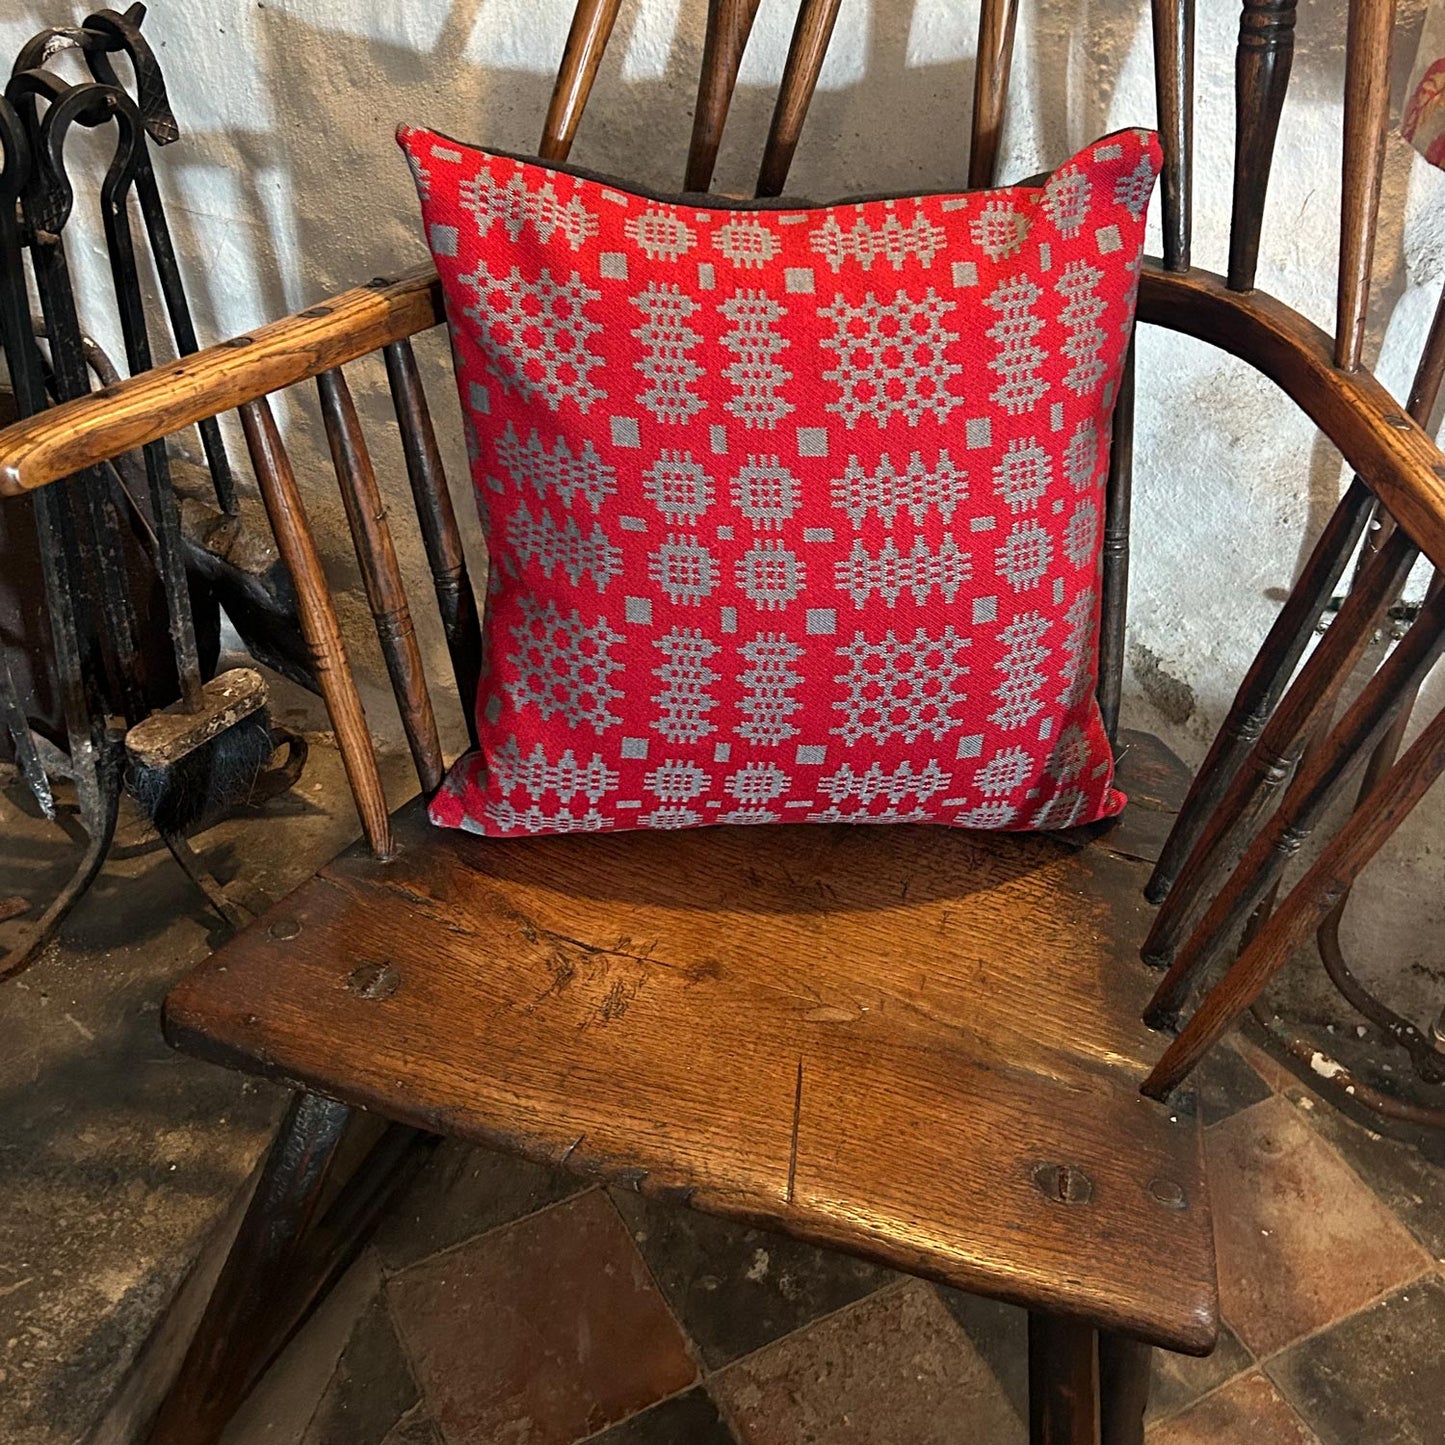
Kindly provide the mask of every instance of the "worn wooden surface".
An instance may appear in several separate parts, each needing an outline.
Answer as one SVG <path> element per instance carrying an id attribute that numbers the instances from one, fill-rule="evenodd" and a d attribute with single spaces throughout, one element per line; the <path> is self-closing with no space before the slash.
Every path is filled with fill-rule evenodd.
<path id="1" fill-rule="evenodd" d="M 218 1061 L 297 1082 L 425 1128 L 468 1137 L 734 1217 L 747 1218 L 988 1294 L 1089 1318 L 1175 1349 L 1207 1350 L 1214 1333 L 1212 1242 L 1194 1118 L 1137 1093 L 1162 1043 L 1138 1019 L 1152 978 L 1136 956 L 1147 913 L 1138 896 L 1146 868 L 1097 845 L 929 828 L 772 827 L 498 842 L 429 828 L 416 804 L 398 813 L 393 861 L 352 850 L 201 967 L 167 1001 L 167 1030 L 173 1042 Z"/>

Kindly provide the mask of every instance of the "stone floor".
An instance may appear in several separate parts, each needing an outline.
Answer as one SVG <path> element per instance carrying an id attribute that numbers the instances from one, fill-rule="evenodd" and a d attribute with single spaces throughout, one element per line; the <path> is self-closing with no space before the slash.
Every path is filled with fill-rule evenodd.
<path id="1" fill-rule="evenodd" d="M 561 1445 L 587 1440 L 613 1445 L 919 1445 L 1024 1441 L 1023 1317 L 1018 1311 L 941 1290 L 863 1264 L 456 1145 L 445 1145 L 335 1293 L 273 1369 L 229 1431 L 227 1445 Z M 0 1435 L 4 1445 L 122 1445 L 145 1397 L 137 1362 L 166 1345 L 156 1323 L 251 1171 L 280 1103 L 279 1093 L 166 1051 L 155 1016 L 168 983 L 205 952 L 215 932 L 175 866 L 131 825 L 118 857 L 51 951 L 0 995 Z M 1226 1332 L 1210 1360 L 1159 1359 L 1150 1445 L 1294 1442 L 1365 1445 L 1445 1441 L 1445 1175 L 1414 1151 L 1346 1121 L 1250 1042 L 1239 1041 L 1209 1066 L 1209 1142 Z M 239 871 L 262 894 L 278 895 L 354 831 L 335 753 L 315 734 L 314 759 L 299 795 L 205 835 L 203 852 L 223 874 Z M 0 794 L 0 895 L 33 884 L 58 844 Z"/>

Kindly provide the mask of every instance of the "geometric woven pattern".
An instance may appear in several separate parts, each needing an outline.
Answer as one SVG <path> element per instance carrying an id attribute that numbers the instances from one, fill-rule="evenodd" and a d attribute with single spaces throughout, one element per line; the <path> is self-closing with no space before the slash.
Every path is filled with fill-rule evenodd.
<path id="1" fill-rule="evenodd" d="M 418 178 L 427 233 L 444 287 L 479 508 L 491 552 L 477 752 L 458 763 L 431 805 L 434 821 L 494 835 L 781 822 L 934 822 L 986 828 L 1059 828 L 1108 817 L 1122 806 L 1096 701 L 1099 572 L 1111 412 L 1132 321 L 1145 217 L 1160 157 L 1151 132 L 1124 130 L 1085 149 L 1038 186 L 811 207 L 678 202 L 405 128 L 398 135 Z"/>

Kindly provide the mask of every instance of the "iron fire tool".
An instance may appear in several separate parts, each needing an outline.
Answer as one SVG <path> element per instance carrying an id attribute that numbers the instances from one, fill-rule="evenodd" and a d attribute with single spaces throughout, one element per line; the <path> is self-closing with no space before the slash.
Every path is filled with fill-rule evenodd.
<path id="1" fill-rule="evenodd" d="M 151 516 L 157 542 L 155 562 L 166 596 L 169 627 L 181 695 L 178 705 L 133 724 L 126 737 L 129 786 L 184 869 L 226 921 L 239 927 L 250 915 L 230 898 L 199 862 L 185 840 L 185 831 L 215 807 L 248 797 L 274 751 L 265 680 L 251 668 L 235 668 L 203 683 L 198 658 L 178 516 L 163 439 L 143 448 Z M 55 194 L 53 210 L 62 224 L 72 208 L 73 194 L 64 165 L 65 140 L 71 125 L 101 102 L 117 126 L 117 147 L 101 187 L 101 207 L 114 287 L 129 368 L 133 375 L 150 368 L 151 356 L 130 228 L 129 196 L 136 177 L 149 168 L 141 115 L 128 95 L 114 87 L 98 84 L 72 87 L 49 107 L 40 126 L 35 167 L 46 172 Z M 79 326 L 72 307 L 61 306 L 47 316 L 53 354 L 59 348 L 71 362 L 82 354 Z"/>
<path id="2" fill-rule="evenodd" d="M 0 978 L 11 976 L 25 967 L 95 877 L 111 844 L 116 820 L 120 788 L 120 748 L 109 732 L 85 675 L 70 567 L 75 551 L 66 502 L 68 483 L 40 489 L 32 498 L 42 577 L 69 754 L 65 755 L 33 734 L 7 684 L 9 725 L 25 775 L 47 815 L 54 816 L 47 773 L 72 779 L 82 822 L 88 845 L 72 877 L 38 918 L 22 925 L 0 963 Z M 41 359 L 31 331 L 17 204 L 30 190 L 33 173 L 31 150 L 22 121 L 8 99 L 0 96 L 0 338 L 18 408 L 23 417 L 44 409 L 46 402 Z"/>
<path id="3" fill-rule="evenodd" d="M 191 570 L 206 582 L 254 656 L 311 691 L 318 690 L 309 657 L 301 642 L 292 581 L 270 540 L 269 526 L 259 516 L 247 516 L 233 479 L 216 417 L 198 423 L 218 510 L 191 494 L 181 497 L 183 534 Z M 51 56 L 71 47 L 81 51 L 94 78 L 121 90 L 111 56 L 121 50 L 129 56 L 134 78 L 134 96 L 150 142 L 161 147 L 178 139 L 181 132 L 170 107 L 159 62 L 140 31 L 146 6 L 134 3 L 124 14 L 105 9 L 88 17 L 83 27 L 57 27 L 38 33 L 20 53 L 15 69 L 44 65 Z M 199 347 L 161 196 L 152 168 L 137 173 L 135 187 L 177 354 L 186 357 Z M 300 745 L 292 738 L 293 758 L 287 773 L 295 773 Z"/>

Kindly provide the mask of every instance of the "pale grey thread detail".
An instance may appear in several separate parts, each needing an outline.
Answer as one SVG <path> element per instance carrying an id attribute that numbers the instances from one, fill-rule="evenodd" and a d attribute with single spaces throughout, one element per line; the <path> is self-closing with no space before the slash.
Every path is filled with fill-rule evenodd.
<path id="1" fill-rule="evenodd" d="M 1106 308 L 1105 303 L 1097 294 L 1097 288 L 1104 276 L 1100 270 L 1082 259 L 1076 259 L 1067 265 L 1055 285 L 1055 291 L 1067 301 L 1059 313 L 1059 322 L 1069 332 L 1061 350 L 1073 363 L 1063 381 L 1076 395 L 1084 395 L 1095 390 L 1103 379 L 1107 368 L 1100 354 L 1107 335 L 1098 323 Z"/>
<path id="2" fill-rule="evenodd" d="M 1047 489 L 1051 478 L 1051 460 L 1048 452 L 1032 437 L 1011 440 L 993 473 L 996 489 L 1013 515 L 1035 508 Z"/>
<path id="3" fill-rule="evenodd" d="M 1094 420 L 1090 418 L 1079 423 L 1067 444 L 1064 455 L 1064 474 L 1075 491 L 1085 491 L 1095 479 L 1099 464 L 1099 435 Z"/>
<path id="4" fill-rule="evenodd" d="M 619 775 L 607 766 L 599 754 L 594 753 L 586 763 L 579 763 L 573 749 L 567 748 L 554 763 L 549 760 L 540 741 L 525 756 L 516 737 L 510 735 L 501 747 L 489 752 L 487 762 L 490 780 L 503 794 L 510 794 L 520 789 L 534 802 L 540 802 L 546 794 L 551 793 L 566 805 L 579 794 L 594 805 L 619 784 Z"/>
<path id="5" fill-rule="evenodd" d="M 564 436 L 557 437 L 551 450 L 542 442 L 536 429 L 531 430 L 526 443 L 521 443 L 510 418 L 495 445 L 498 458 L 516 487 L 530 486 L 539 498 L 559 497 L 565 506 L 571 507 L 575 496 L 581 495 L 594 514 L 598 513 L 603 500 L 617 491 L 615 469 L 600 457 L 590 440 L 584 440 L 577 455 L 573 455 Z"/>
<path id="6" fill-rule="evenodd" d="M 1114 201 L 1126 208 L 1136 221 L 1142 216 L 1147 208 L 1155 180 L 1153 168 L 1149 156 L 1141 156 L 1133 172 L 1117 179 L 1114 188 Z"/>
<path id="7" fill-rule="evenodd" d="M 1000 377 L 1000 384 L 991 394 L 991 399 L 1000 405 L 1013 417 L 1032 410 L 1048 389 L 1048 383 L 1037 374 L 1046 356 L 1034 339 L 1044 326 L 1044 321 L 1031 310 L 1044 293 L 1026 276 L 1021 274 L 1000 283 L 985 301 L 985 305 L 998 314 L 998 320 L 985 332 L 1000 347 L 988 367 Z"/>
<path id="8" fill-rule="evenodd" d="M 819 781 L 818 788 L 835 806 L 851 799 L 866 806 L 883 797 L 895 809 L 911 796 L 920 807 L 948 786 L 952 775 L 940 768 L 936 760 L 931 759 L 916 773 L 911 762 L 904 760 L 890 773 L 875 761 L 859 774 L 847 763 Z"/>
<path id="9" fill-rule="evenodd" d="M 663 450 L 657 462 L 644 473 L 643 489 L 668 522 L 675 523 L 694 521 L 708 510 L 715 497 L 714 482 L 689 450 Z"/>
<path id="10" fill-rule="evenodd" d="M 777 325 L 786 314 L 785 308 L 761 291 L 740 291 L 723 303 L 719 309 L 732 328 L 722 336 L 722 345 L 736 357 L 721 373 L 733 385 L 735 392 L 726 409 L 748 428 L 773 428 L 796 407 L 778 394 L 779 388 L 793 376 L 777 362 L 779 354 L 790 344 Z"/>
<path id="11" fill-rule="evenodd" d="M 805 566 L 793 551 L 777 540 L 758 540 L 735 564 L 735 580 L 749 601 L 763 611 L 779 611 L 797 598 L 805 582 Z"/>
<path id="12" fill-rule="evenodd" d="M 1069 724 L 1061 733 L 1050 754 L 1045 766 L 1047 774 L 1058 783 L 1070 782 L 1079 776 L 1089 759 L 1089 747 L 1087 737 L 1083 729 L 1077 724 Z"/>
<path id="13" fill-rule="evenodd" d="M 847 697 L 833 704 L 833 708 L 846 714 L 843 722 L 829 731 L 851 745 L 866 737 L 880 744 L 898 735 L 910 744 L 925 733 L 940 742 L 957 722 L 951 709 L 963 700 L 961 691 L 954 691 L 969 671 L 961 659 L 969 643 L 949 624 L 937 639 L 919 628 L 912 639 L 899 639 L 890 628 L 878 642 L 868 642 L 862 632 L 855 632 L 853 642 L 837 650 L 837 656 L 850 665 L 833 679 L 847 688 Z"/>
<path id="14" fill-rule="evenodd" d="M 760 530 L 777 531 L 797 511 L 801 496 L 801 486 L 797 479 L 776 455 L 749 455 L 746 464 L 739 471 L 731 485 L 732 500 L 744 517 Z"/>
<path id="15" fill-rule="evenodd" d="M 926 467 L 918 451 L 913 451 L 903 472 L 896 471 L 888 454 L 881 455 L 876 470 L 869 474 L 854 455 L 849 456 L 843 476 L 831 482 L 831 504 L 844 510 L 855 527 L 860 525 L 870 511 L 890 526 L 900 510 L 907 512 L 916 526 L 934 509 L 945 522 L 951 521 L 956 507 L 968 499 L 967 474 L 953 463 L 946 448 L 931 467 Z"/>
<path id="16" fill-rule="evenodd" d="M 1067 629 L 1062 645 L 1065 660 L 1059 676 L 1064 684 L 1058 700 L 1065 708 L 1074 708 L 1084 701 L 1092 680 L 1089 667 L 1094 651 L 1097 597 L 1093 589 L 1086 589 L 1077 595 L 1063 616 Z"/>
<path id="17" fill-rule="evenodd" d="M 480 344 L 488 357 L 488 372 L 500 380 L 504 389 L 527 402 L 543 401 L 552 412 L 558 411 L 564 399 L 571 399 L 584 415 L 607 393 L 592 382 L 588 373 L 602 364 L 602 358 L 587 350 L 587 338 L 603 328 L 584 313 L 587 304 L 601 299 L 601 293 L 585 285 L 577 271 L 560 284 L 546 267 L 541 268 L 535 282 L 528 282 L 515 265 L 502 281 L 491 276 L 482 261 L 475 272 L 459 279 L 477 293 L 477 305 L 463 309 L 466 316 L 478 324 Z M 528 371 L 527 362 L 535 362 L 540 378 Z"/>
<path id="18" fill-rule="evenodd" d="M 686 807 L 665 805 L 657 808 L 639 818 L 641 826 L 656 830 L 676 830 L 696 826 L 702 823 L 702 816 L 694 810 Z"/>
<path id="19" fill-rule="evenodd" d="M 748 826 L 777 823 L 783 820 L 781 814 L 762 807 L 741 806 L 727 811 L 719 815 L 717 821 L 722 824 Z"/>
<path id="20" fill-rule="evenodd" d="M 545 720 L 559 715 L 568 726 L 590 725 L 598 734 L 621 721 L 610 705 L 623 694 L 608 679 L 623 665 L 611 657 L 610 649 L 624 639 L 602 618 L 589 628 L 574 609 L 565 618 L 551 601 L 540 607 L 532 597 L 522 597 L 519 603 L 523 621 L 510 629 L 518 647 L 513 657 L 518 672 L 516 706 L 535 705 Z"/>
<path id="21" fill-rule="evenodd" d="M 1029 220 L 1012 206 L 1000 201 L 993 201 L 986 204 L 970 224 L 970 231 L 973 242 L 993 261 L 1003 260 L 1015 254 L 1020 248 L 1029 231 Z"/>
<path id="22" fill-rule="evenodd" d="M 1014 821 L 1017 815 L 1017 811 L 1013 804 L 1000 800 L 983 803 L 960 813 L 954 820 L 956 826 L 977 829 L 999 829 Z"/>
<path id="23" fill-rule="evenodd" d="M 642 215 L 631 217 L 624 223 L 624 230 L 629 239 L 651 260 L 679 261 L 694 245 L 697 239 L 692 229 L 677 216 L 659 210 L 649 210 Z"/>
<path id="24" fill-rule="evenodd" d="M 549 813 L 535 803 L 520 811 L 508 800 L 502 799 L 489 802 L 484 809 L 487 820 L 497 828 L 508 831 L 521 831 L 533 834 L 562 834 L 605 831 L 610 823 L 596 808 L 589 808 L 585 814 L 577 814 L 565 809 Z"/>
<path id="25" fill-rule="evenodd" d="M 650 725 L 670 742 L 680 743 L 696 742 L 716 731 L 716 726 L 706 715 L 718 705 L 708 690 L 720 677 L 708 663 L 719 651 L 719 646 L 706 638 L 700 628 L 675 627 L 653 644 L 664 654 L 665 662 L 652 672 L 664 685 L 663 690 L 652 698 L 663 714 Z"/>
<path id="26" fill-rule="evenodd" d="M 1099 532 L 1099 510 L 1092 500 L 1085 498 L 1078 503 L 1065 526 L 1064 551 L 1069 561 L 1076 568 L 1082 568 L 1093 564 Z"/>
<path id="27" fill-rule="evenodd" d="M 713 233 L 713 246 L 732 264 L 744 269 L 759 269 L 777 255 L 780 248 L 779 240 L 768 227 L 754 218 L 740 217 L 728 221 Z"/>
<path id="28" fill-rule="evenodd" d="M 1030 826 L 1038 830 L 1047 830 L 1067 828 L 1076 825 L 1085 815 L 1087 799 L 1083 791 L 1077 788 L 1063 789 L 1034 813 Z"/>
<path id="29" fill-rule="evenodd" d="M 510 516 L 507 523 L 508 541 L 522 562 L 536 562 L 548 579 L 560 567 L 575 588 L 585 575 L 591 578 L 599 595 L 622 570 L 622 553 L 595 522 L 589 536 L 584 536 L 576 521 L 569 517 L 560 526 L 544 508 L 535 519 L 524 502 Z"/>
<path id="30" fill-rule="evenodd" d="M 805 822 L 820 824 L 848 824 L 889 825 L 930 822 L 933 815 L 926 808 L 902 809 L 890 808 L 874 813 L 861 806 L 857 808 L 845 810 L 834 805 L 825 809 L 807 814 Z"/>
<path id="31" fill-rule="evenodd" d="M 840 400 L 826 403 L 824 408 L 841 416 L 851 430 L 863 416 L 871 416 L 880 427 L 895 414 L 914 427 L 928 411 L 943 423 L 964 398 L 948 393 L 948 382 L 963 371 L 962 365 L 947 358 L 946 349 L 960 338 L 943 325 L 943 318 L 957 308 L 930 287 L 920 300 L 899 289 L 891 303 L 883 303 L 870 291 L 858 306 L 839 300 L 817 313 L 834 324 L 835 336 L 821 340 L 822 347 L 837 354 L 838 364 L 821 375 L 840 388 Z"/>
<path id="32" fill-rule="evenodd" d="M 972 574 L 970 555 L 959 549 L 954 538 L 945 535 L 936 552 L 931 551 L 922 537 L 915 538 L 911 551 L 902 553 L 893 538 L 888 538 L 878 553 L 871 553 L 860 539 L 855 539 L 849 556 L 835 563 L 835 584 L 848 595 L 860 611 L 875 591 L 891 606 L 906 589 L 920 606 L 936 588 L 947 602 L 952 603 L 960 587 Z"/>
<path id="33" fill-rule="evenodd" d="M 1005 648 L 1004 656 L 994 663 L 994 668 L 1005 676 L 993 694 L 999 704 L 989 715 L 989 721 L 1006 730 L 1023 727 L 1045 706 L 1038 695 L 1046 685 L 1048 679 L 1042 669 L 1051 652 L 1041 641 L 1049 626 L 1048 620 L 1037 611 L 1019 614 L 998 636 Z"/>
<path id="34" fill-rule="evenodd" d="M 1016 592 L 1028 591 L 1039 584 L 1047 572 L 1052 558 L 1052 542 L 1048 530 L 1037 521 L 1030 519 L 1013 525 L 1004 544 L 995 551 L 995 564 L 999 573 Z"/>
<path id="35" fill-rule="evenodd" d="M 678 284 L 653 283 L 631 301 L 643 314 L 645 322 L 631 333 L 644 347 L 647 355 L 634 364 L 650 384 L 638 399 L 659 422 L 671 425 L 687 422 L 705 403 L 689 389 L 703 373 L 701 365 L 687 354 L 702 343 L 702 335 L 686 323 L 699 308 L 699 303 L 683 293 Z"/>
<path id="36" fill-rule="evenodd" d="M 649 556 L 648 576 L 661 587 L 670 602 L 680 605 L 698 605 L 715 590 L 720 579 L 717 563 L 708 549 L 695 535 L 669 534 L 664 544 Z"/>
<path id="37" fill-rule="evenodd" d="M 734 729 L 744 740 L 762 746 L 776 746 L 799 733 L 799 729 L 787 720 L 803 706 L 791 693 L 804 682 L 802 676 L 789 666 L 801 657 L 803 648 L 779 633 L 761 633 L 737 650 L 749 665 L 738 679 L 746 693 L 738 708 L 745 720 Z"/>
<path id="38" fill-rule="evenodd" d="M 664 761 L 645 775 L 645 785 L 663 804 L 675 804 L 688 802 L 705 791 L 710 781 L 709 774 L 699 765 L 691 761 L 674 759 Z"/>
<path id="39" fill-rule="evenodd" d="M 1028 780 L 1031 767 L 1030 755 L 1020 746 L 999 750 L 975 771 L 972 786 L 986 798 L 999 798 L 1014 792 Z"/>
<path id="40" fill-rule="evenodd" d="M 789 788 L 790 778 L 786 771 L 774 762 L 757 762 L 748 764 L 734 772 L 728 779 L 726 785 L 727 792 L 738 802 L 745 805 L 764 805 L 781 796 Z"/>
<path id="41" fill-rule="evenodd" d="M 918 210 L 906 226 L 891 209 L 877 228 L 871 227 L 860 214 L 846 231 L 836 219 L 836 212 L 830 211 L 823 224 L 812 232 L 809 239 L 810 248 L 824 259 L 835 275 L 840 271 L 845 261 L 854 259 L 866 272 L 881 257 L 897 272 L 910 256 L 927 269 L 946 244 L 946 232 Z"/>
<path id="42" fill-rule="evenodd" d="M 1086 175 L 1075 165 L 1071 164 L 1053 175 L 1045 186 L 1043 205 L 1046 215 L 1062 236 L 1070 238 L 1077 234 L 1087 218 L 1092 192 L 1091 184 Z"/>
<path id="43" fill-rule="evenodd" d="M 575 195 L 566 202 L 559 201 L 553 182 L 549 179 L 537 188 L 527 186 L 520 174 L 514 173 L 504 182 L 500 182 L 486 169 L 460 185 L 459 204 L 474 216 L 479 236 L 485 236 L 494 222 L 502 224 L 513 242 L 517 241 L 526 225 L 530 224 L 543 244 L 549 243 L 559 231 L 573 252 L 598 231 L 598 220 Z"/>

